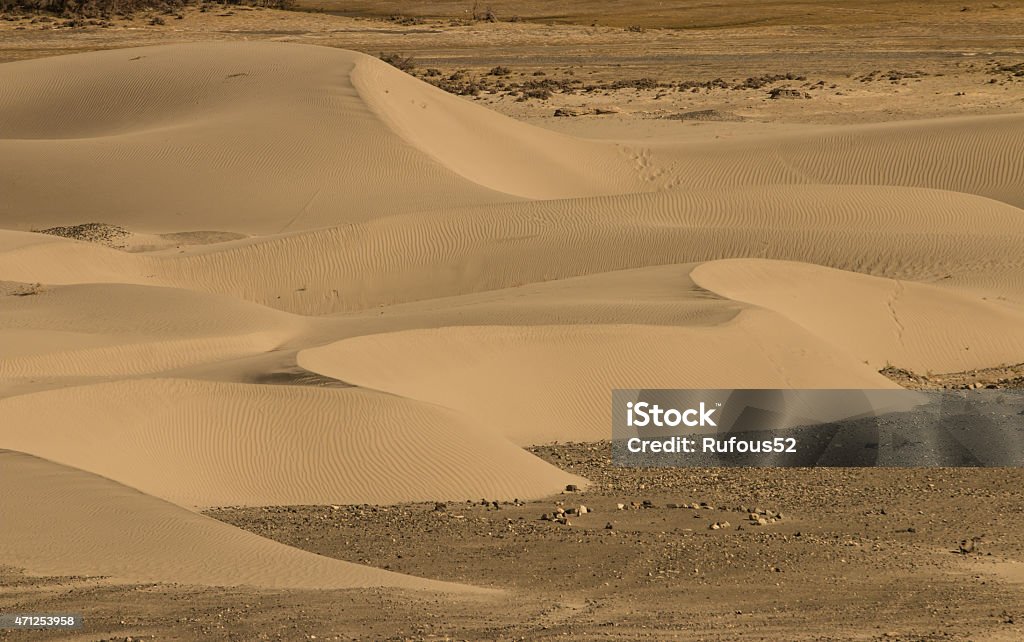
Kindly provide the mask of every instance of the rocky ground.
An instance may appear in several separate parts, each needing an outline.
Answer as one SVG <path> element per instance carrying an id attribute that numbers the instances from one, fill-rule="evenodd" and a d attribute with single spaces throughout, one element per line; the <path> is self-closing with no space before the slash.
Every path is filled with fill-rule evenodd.
<path id="1" fill-rule="evenodd" d="M 920 374 L 896 367 L 887 367 L 879 372 L 902 387 L 919 390 L 936 389 L 1024 389 L 1024 364 L 1013 364 L 989 368 L 960 372 L 935 374 L 931 373 Z"/>
<path id="2" fill-rule="evenodd" d="M 219 639 L 554 640 L 1016 640 L 1024 636 L 1024 578 L 1013 574 L 1024 557 L 1024 471 L 1001 469 L 626 469 L 611 465 L 608 443 L 542 445 L 532 450 L 550 462 L 592 480 L 591 486 L 531 502 L 479 500 L 387 506 L 311 506 L 216 509 L 207 514 L 267 537 L 325 555 L 413 574 L 507 589 L 509 598 L 464 600 L 382 591 L 309 592 L 195 589 L 171 586 L 113 586 L 88 578 L 27 578 L 13 569 L 0 569 L 0 610 L 65 611 L 70 603 L 87 618 L 89 635 L 78 639 Z M 63 639 L 55 633 L 17 634 L 7 631 L 0 639 Z"/>
<path id="3" fill-rule="evenodd" d="M 660 3 L 622 5 L 591 21 L 550 15 L 550 3 L 538 3 L 519 19 L 498 3 L 496 20 L 485 19 L 486 6 L 479 6 L 475 20 L 469 3 L 459 7 L 408 3 L 404 12 L 355 6 L 387 3 L 304 3 L 320 12 L 285 11 L 208 3 L 131 14 L 88 17 L 0 12 L 0 62 L 92 50 L 185 41 L 266 39 L 355 49 L 384 59 L 425 81 L 518 118 L 546 120 L 593 116 L 632 121 L 666 120 L 666 125 L 694 126 L 710 120 L 764 123 L 853 123 L 957 115 L 1012 113 L 1024 108 L 1023 8 L 1011 3 L 982 3 L 963 11 L 960 2 L 901 3 L 885 0 L 859 10 L 836 11 L 828 3 L 776 2 L 770 12 L 749 1 L 742 21 L 722 8 L 717 19 L 704 2 L 666 15 Z M 686 116 L 695 112 L 727 114 L 726 118 Z"/>

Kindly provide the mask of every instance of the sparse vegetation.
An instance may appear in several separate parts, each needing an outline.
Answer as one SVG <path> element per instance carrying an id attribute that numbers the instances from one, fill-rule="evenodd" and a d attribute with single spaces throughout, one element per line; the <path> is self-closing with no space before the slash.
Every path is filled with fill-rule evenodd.
<path id="1" fill-rule="evenodd" d="M 497 22 L 498 18 L 492 7 L 488 6 L 482 10 L 479 7 L 479 3 L 475 1 L 471 13 L 473 21 L 480 22 Z"/>
<path id="2" fill-rule="evenodd" d="M 1016 78 L 1024 78 L 1024 63 L 1008 64 L 997 63 L 990 69 L 990 73 L 995 74 L 1006 74 Z"/>
<path id="3" fill-rule="evenodd" d="M 452 94 L 466 96 L 476 96 L 485 93 L 514 97 L 520 102 L 531 100 L 549 100 L 554 94 L 573 95 L 614 92 L 622 90 L 659 91 L 661 97 L 672 91 L 742 90 L 768 88 L 772 98 L 793 97 L 810 97 L 808 93 L 786 87 L 770 87 L 788 81 L 808 81 L 805 76 L 792 73 L 774 74 L 729 81 L 719 77 L 709 80 L 664 81 L 651 77 L 629 78 L 588 82 L 572 77 L 572 70 L 564 70 L 561 78 L 550 77 L 548 71 L 539 69 L 529 72 L 516 73 L 511 67 L 499 65 L 475 74 L 466 69 L 460 69 L 446 75 L 442 70 L 432 67 L 419 71 L 412 57 L 394 53 L 380 53 L 382 60 Z M 803 86 L 814 90 L 827 85 L 823 80 Z"/>
<path id="4" fill-rule="evenodd" d="M 410 16 L 406 16 L 399 14 L 388 16 L 387 20 L 396 24 L 404 26 L 414 26 L 423 24 L 427 21 L 420 17 Z"/>
<path id="5" fill-rule="evenodd" d="M 107 20 L 114 16 L 128 17 L 142 11 L 159 11 L 166 15 L 180 16 L 181 10 L 188 6 L 199 6 L 201 10 L 205 9 L 205 0 L 0 0 L 0 11 L 7 12 L 45 13 L 66 17 L 72 22 L 76 17 L 101 18 Z M 241 5 L 280 9 L 292 8 L 292 0 L 219 0 L 218 4 L 227 5 Z M 65 23 L 61 26 L 82 26 L 79 22 L 72 24 Z M 163 21 L 155 21 L 151 24 L 163 24 Z"/>
<path id="6" fill-rule="evenodd" d="M 787 87 L 777 87 L 769 90 L 769 97 L 772 99 L 789 99 L 812 98 L 809 94 L 793 88 Z"/>
<path id="7" fill-rule="evenodd" d="M 396 53 L 387 53 L 381 52 L 379 58 L 383 61 L 407 73 L 413 70 L 416 66 L 414 58 L 410 56 L 406 56 Z"/>
<path id="8" fill-rule="evenodd" d="M 552 97 L 553 93 L 551 90 L 544 87 L 537 87 L 523 90 L 519 98 L 520 101 L 524 101 L 530 99 L 546 100 Z"/>

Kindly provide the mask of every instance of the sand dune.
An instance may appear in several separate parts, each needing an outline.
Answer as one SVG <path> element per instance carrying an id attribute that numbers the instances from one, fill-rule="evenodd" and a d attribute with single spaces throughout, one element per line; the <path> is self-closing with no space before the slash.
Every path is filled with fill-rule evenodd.
<path id="1" fill-rule="evenodd" d="M 628 154 L 617 146 L 569 137 L 519 122 L 486 109 L 475 107 L 441 90 L 414 80 L 399 70 L 364 56 L 358 60 L 352 74 L 352 82 L 369 108 L 405 140 L 451 170 L 475 183 L 502 192 L 533 199 L 545 199 L 619 193 L 642 187 L 641 177 L 629 163 Z"/>
<path id="2" fill-rule="evenodd" d="M 62 283 L 125 280 L 229 294 L 280 309 L 305 314 L 323 314 L 519 286 L 523 284 L 638 267 L 742 257 L 794 260 L 883 276 L 922 280 L 987 278 L 989 271 L 1018 270 L 1024 263 L 1024 234 L 1020 209 L 993 200 L 957 193 L 923 189 L 879 187 L 792 186 L 705 192 L 672 192 L 509 204 L 402 215 L 362 224 L 234 243 L 227 248 L 202 247 L 174 256 L 133 255 L 61 239 L 22 245 L 0 254 L 0 279 Z M 1024 292 L 1009 289 L 1004 294 L 1024 301 Z"/>
<path id="3" fill-rule="evenodd" d="M 810 331 L 877 369 L 889 364 L 919 372 L 953 372 L 1024 361 L 1024 306 L 972 296 L 931 285 L 874 277 L 806 264 L 746 259 L 710 262 L 697 267 L 690 275 L 697 284 L 722 296 L 775 310 Z"/>
<path id="4" fill-rule="evenodd" d="M 611 424 L 608 391 L 618 388 L 713 388 L 717 387 L 880 388 L 893 386 L 875 371 L 812 336 L 774 313 L 752 309 L 716 327 L 606 326 L 455 327 L 390 333 L 355 338 L 299 353 L 300 366 L 362 386 L 455 409 L 478 422 L 490 421 L 515 443 L 608 439 Z"/>
<path id="5" fill-rule="evenodd" d="M 660 168 L 650 177 L 668 187 L 697 188 L 784 184 L 878 185 L 929 188 L 979 195 L 1024 208 L 1024 188 L 1020 179 L 1024 174 L 1024 160 L 1014 151 L 1024 145 L 1024 114 L 1002 116 L 949 118 L 932 120 L 816 128 L 733 141 L 721 140 L 701 142 L 688 146 L 664 145 L 651 148 L 652 164 Z"/>
<path id="6" fill-rule="evenodd" d="M 424 84 L 367 55 L 322 47 L 264 42 L 190 44 L 98 52 L 0 65 L 0 442 L 1 562 L 38 572 L 104 574 L 124 580 L 304 588 L 372 586 L 464 590 L 308 555 L 239 531 L 188 510 L 215 505 L 332 504 L 541 497 L 586 481 L 548 465 L 519 446 L 552 441 L 607 439 L 610 432 L 609 390 L 626 387 L 715 387 L 893 388 L 877 370 L 887 363 L 915 370 L 961 370 L 1024 360 L 1024 160 L 1024 115 L 833 127 L 788 128 L 780 133 L 681 142 L 584 140 L 529 126 Z M 123 226 L 134 236 L 132 252 L 30 231 L 95 221 Z"/>
<path id="7" fill-rule="evenodd" d="M 0 208 L 0 225 L 17 230 L 94 220 L 123 225 L 137 232 L 173 232 L 202 229 L 265 233 L 357 222 L 399 212 L 532 197 L 576 196 L 613 191 L 608 181 L 618 173 L 623 192 L 637 182 L 628 180 L 628 161 L 612 147 L 580 142 L 500 117 L 414 79 L 364 54 L 321 47 L 264 43 L 209 43 L 108 51 L 6 64 L 0 67 L 0 174 L 5 176 L 6 197 Z M 450 145 L 459 128 L 472 132 L 479 155 L 464 156 Z M 611 171 L 595 174 L 574 160 L 579 155 L 605 158 L 597 166 Z M 116 192 L 116 202 L 102 196 Z M 430 138 L 413 133 L 430 130 Z M 496 177 L 477 182 L 484 173 Z"/>
<path id="8" fill-rule="evenodd" d="M 529 325 L 625 325 L 714 326 L 731 320 L 745 306 L 707 293 L 693 283 L 689 276 L 694 264 L 672 264 L 668 265 L 622 270 L 521 285 L 517 287 L 398 304 L 324 318 L 346 335 L 353 336 L 416 329 L 454 326 Z"/>
<path id="9" fill-rule="evenodd" d="M 330 229 L 239 246 L 225 252 L 206 252 L 150 267 L 165 282 L 237 294 L 272 307 L 308 314 L 320 314 L 518 286 L 529 283 L 644 266 L 694 262 L 740 256 L 797 260 L 886 276 L 928 280 L 1024 265 L 1024 233 L 1020 232 L 1021 210 L 995 201 L 948 192 L 902 188 L 822 187 L 756 188 L 723 192 L 678 192 L 525 203 L 392 217 L 358 226 Z M 280 264 L 282 268 L 259 280 L 245 267 L 255 261 Z"/>
<path id="10" fill-rule="evenodd" d="M 360 222 L 398 213 L 531 198 L 566 198 L 680 187 L 708 189 L 754 185 L 822 183 L 915 186 L 979 194 L 1023 206 L 1020 159 L 1010 151 L 1024 144 L 1021 116 L 877 125 L 815 131 L 747 141 L 667 146 L 577 140 L 517 122 L 436 89 L 366 55 L 323 47 L 268 43 L 207 43 L 106 51 L 5 64 L 0 69 L 0 165 L 6 197 L 0 207 L 0 226 L 22 230 L 95 220 L 124 225 L 138 232 L 176 232 L 200 229 L 269 233 Z"/>
<path id="11" fill-rule="evenodd" d="M 480 592 L 469 586 L 420 579 L 323 557 L 268 540 L 144 494 L 107 479 L 19 453 L 0 450 L 0 481 L 6 491 L 0 495 L 0 515 L 5 515 L 0 540 L 0 562 L 28 569 L 31 573 L 106 576 L 118 581 L 139 582 L 167 582 L 220 586 L 244 585 L 268 588 L 353 588 L 379 586 L 449 592 Z"/>
<path id="12" fill-rule="evenodd" d="M 559 470 L 514 446 L 481 422 L 469 423 L 443 408 L 359 390 L 335 390 L 290 386 L 265 386 L 161 379 L 117 382 L 0 399 L 0 443 L 9 448 L 94 473 L 184 506 L 393 503 L 407 501 L 534 498 L 556 493 L 569 483 L 584 484 L 582 479 Z M 68 418 L 67 408 L 74 408 L 74 421 Z"/>
<path id="13" fill-rule="evenodd" d="M 0 341 L 5 357 L 0 364 L 0 385 L 31 380 L 133 375 L 163 371 L 198 363 L 229 359 L 273 350 L 308 327 L 305 319 L 249 303 L 187 290 L 118 284 L 31 287 L 23 289 L 22 296 L 0 297 Z"/>

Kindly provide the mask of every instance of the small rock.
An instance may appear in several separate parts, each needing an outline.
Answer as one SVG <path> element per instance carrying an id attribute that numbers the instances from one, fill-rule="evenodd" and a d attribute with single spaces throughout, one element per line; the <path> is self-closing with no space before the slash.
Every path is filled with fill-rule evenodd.
<path id="1" fill-rule="evenodd" d="M 959 547 L 959 552 L 964 555 L 973 553 L 977 551 L 977 545 L 981 538 L 979 537 L 973 537 L 970 539 L 961 540 Z"/>
<path id="2" fill-rule="evenodd" d="M 613 530 L 614 528 L 614 526 L 612 522 L 607 522 L 604 528 L 607 530 Z"/>
<path id="3" fill-rule="evenodd" d="M 581 110 L 570 108 L 565 107 L 563 108 L 559 108 L 555 110 L 553 115 L 556 117 L 578 117 L 584 114 Z"/>
<path id="4" fill-rule="evenodd" d="M 577 485 L 573 484 L 568 484 L 564 489 L 568 492 L 577 492 L 579 489 Z"/>

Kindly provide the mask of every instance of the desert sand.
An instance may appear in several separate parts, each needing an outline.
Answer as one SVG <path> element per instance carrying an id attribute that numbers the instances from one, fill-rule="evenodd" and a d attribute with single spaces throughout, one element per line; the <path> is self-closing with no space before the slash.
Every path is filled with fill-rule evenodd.
<path id="1" fill-rule="evenodd" d="M 104 609 L 83 595 L 58 609 L 49 579 L 69 576 L 90 591 L 149 585 L 167 592 L 174 584 L 205 592 L 204 603 L 223 603 L 224 595 L 275 595 L 284 607 L 300 595 L 340 595 L 362 619 L 376 607 L 364 597 L 329 592 L 373 587 L 383 599 L 430 600 L 434 610 L 498 609 L 559 590 L 554 612 L 517 615 L 532 622 L 528 639 L 566 631 L 558 628 L 594 606 L 563 597 L 568 588 L 399 564 L 292 533 L 290 506 L 329 507 L 306 518 L 308 534 L 353 507 L 486 501 L 488 507 L 512 506 L 518 519 L 571 485 L 613 512 L 618 491 L 699 494 L 688 476 L 679 486 L 616 486 L 623 481 L 588 460 L 576 470 L 535 447 L 558 442 L 599 442 L 609 438 L 611 388 L 889 388 L 899 385 L 886 374 L 968 373 L 1024 364 L 1024 85 L 1015 84 L 1000 107 L 876 119 L 866 106 L 845 120 L 821 107 L 800 122 L 680 122 L 637 118 L 637 109 L 558 122 L 527 106 L 445 92 L 376 58 L 332 43 L 167 35 L 111 36 L 109 48 L 69 39 L 83 52 L 38 57 L 10 30 L 9 62 L 0 64 L 0 567 L 10 592 L 0 592 L 0 608 L 45 603 L 51 611 L 86 605 L 100 620 Z M 985 574 L 1022 619 L 1018 550 L 1008 544 Z M 396 617 L 396 629 L 359 628 L 351 619 L 345 634 L 357 638 L 435 634 Z M 228 631 L 166 625 L 133 631 L 160 636 L 227 635 Z M 456 637 L 517 636 L 517 628 L 451 628 Z M 983 625 L 954 628 L 967 639 L 1000 639 Z M 674 639 L 709 639 L 673 619 Z M 991 521 L 990 538 L 1010 530 L 1009 522 Z"/>

